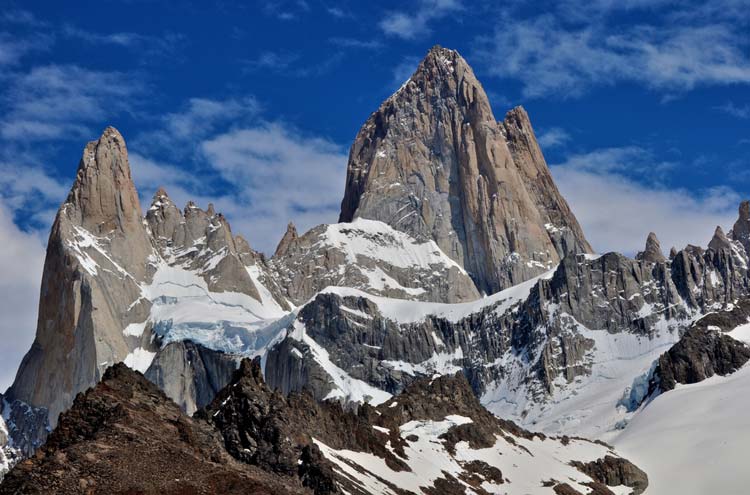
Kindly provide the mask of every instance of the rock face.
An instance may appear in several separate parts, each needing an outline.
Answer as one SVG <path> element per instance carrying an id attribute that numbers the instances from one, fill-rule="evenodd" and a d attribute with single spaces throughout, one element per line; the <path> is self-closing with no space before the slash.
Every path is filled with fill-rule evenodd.
<path id="1" fill-rule="evenodd" d="M 612 456 L 607 456 L 596 461 L 585 464 L 573 462 L 576 467 L 590 476 L 599 483 L 611 486 L 618 486 L 622 485 L 633 488 L 633 494 L 638 495 L 644 492 L 648 486 L 648 477 L 641 469 L 626 460 Z M 594 491 L 594 493 L 608 493 L 600 489 L 600 492 Z"/>
<path id="2" fill-rule="evenodd" d="M 413 76 L 368 119 L 358 134 L 350 152 L 345 193 L 339 220 L 346 223 L 356 218 L 380 220 L 419 239 L 432 239 L 448 255 L 468 271 L 482 292 L 491 293 L 526 280 L 551 268 L 568 253 L 591 251 L 578 223 L 554 184 L 524 110 L 520 107 L 511 111 L 503 122 L 496 122 L 485 92 L 465 60 L 455 51 L 434 47 L 420 64 Z"/>
<path id="3" fill-rule="evenodd" d="M 664 262 L 666 259 L 662 252 L 660 244 L 655 233 L 652 232 L 648 234 L 644 251 L 639 253 L 635 258 L 652 263 Z"/>
<path id="4" fill-rule="evenodd" d="M 7 402 L 0 393 L 0 438 L 0 457 L 5 457 L 5 463 L 8 468 L 19 459 L 30 456 L 45 442 L 49 431 L 49 427 L 47 410 L 42 408 L 34 408 L 18 400 Z M 4 464 L 0 460 L 0 465 Z"/>
<path id="5" fill-rule="evenodd" d="M 145 374 L 146 378 L 159 387 L 168 397 L 176 402 L 188 415 L 192 415 L 197 409 L 204 407 L 212 401 L 218 391 L 225 387 L 229 382 L 237 366 L 237 358 L 229 354 L 209 349 L 189 341 L 169 343 L 159 352 Z"/>
<path id="6" fill-rule="evenodd" d="M 50 421 L 54 425 L 60 412 L 69 407 L 77 393 L 95 384 L 108 364 L 122 361 L 138 343 L 122 333 L 128 324 L 145 320 L 149 309 L 147 304 L 130 305 L 141 297 L 140 284 L 148 280 L 154 270 L 149 261 L 153 251 L 144 226 L 137 194 L 132 182 L 124 140 L 114 128 L 107 128 L 99 139 L 86 145 L 76 178 L 67 199 L 58 212 L 49 239 L 43 275 L 36 338 L 20 367 L 15 380 L 7 395 L 12 401 L 17 399 L 36 407 L 48 408 Z"/>
<path id="7" fill-rule="evenodd" d="M 274 273 L 274 278 L 282 288 L 282 294 L 296 305 L 303 304 L 317 293 L 329 286 L 343 286 L 356 288 L 378 295 L 407 299 L 441 302 L 463 302 L 478 299 L 479 295 L 470 277 L 459 265 L 444 254 L 433 241 L 420 241 L 381 222 L 357 218 L 354 222 L 318 226 L 298 237 L 293 229 L 287 231 L 269 264 Z"/>
<path id="8" fill-rule="evenodd" d="M 196 272 L 204 278 L 210 291 L 219 292 L 235 292 L 247 295 L 260 301 L 261 297 L 241 258 L 241 254 L 246 243 L 238 242 L 232 234 L 229 224 L 223 215 L 214 211 L 213 205 L 209 204 L 208 210 L 204 211 L 190 201 L 182 213 L 171 200 L 164 189 L 160 189 L 155 195 L 151 206 L 146 215 L 146 220 L 162 257 L 170 264 L 178 264 L 188 270 Z"/>
<path id="9" fill-rule="evenodd" d="M 73 494 L 82 493 L 205 493 L 398 495 L 424 493 L 457 494 L 485 494 L 508 485 L 524 492 L 544 486 L 542 493 L 557 494 L 563 484 L 581 492 L 593 484 L 629 486 L 637 494 L 648 482 L 639 469 L 605 445 L 572 438 L 552 438 L 524 430 L 487 412 L 478 402 L 462 374 L 415 382 L 402 396 L 378 408 L 364 406 L 356 412 L 343 410 L 339 402 L 318 403 L 308 394 L 281 395 L 265 386 L 258 360 L 244 360 L 232 379 L 207 409 L 191 419 L 143 376 L 120 363 L 108 369 L 97 386 L 76 398 L 72 408 L 64 413 L 46 445 L 33 457 L 15 466 L 0 485 L 0 494 L 49 493 Z"/>
<path id="10" fill-rule="evenodd" d="M 159 390 L 138 373 L 119 363 L 107 371 L 97 386 L 76 398 L 71 410 L 62 414 L 59 423 L 46 444 L 37 455 L 16 465 L 0 485 L 0 494 L 48 493 L 71 494 L 88 493 L 199 494 L 222 493 L 253 493 L 257 494 L 306 493 L 296 481 L 238 463 L 223 450 L 221 436 L 206 423 L 189 418 Z"/>

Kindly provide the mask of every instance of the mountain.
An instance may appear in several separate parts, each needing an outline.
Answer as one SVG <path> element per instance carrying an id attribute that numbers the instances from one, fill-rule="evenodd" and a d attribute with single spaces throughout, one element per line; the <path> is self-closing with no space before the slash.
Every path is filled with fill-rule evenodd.
<path id="1" fill-rule="evenodd" d="M 519 283 L 553 268 L 568 253 L 591 253 L 591 248 L 571 210 L 555 186 L 525 111 L 519 107 L 510 111 L 502 122 L 496 121 L 486 94 L 466 61 L 455 51 L 435 46 L 428 54 L 408 81 L 372 114 L 357 135 L 350 151 L 345 191 L 339 221 L 348 222 L 356 218 L 379 220 L 418 239 L 430 239 L 470 274 L 480 291 L 489 294 Z"/>
<path id="2" fill-rule="evenodd" d="M 657 404 L 670 404 L 681 388 L 743 375 L 750 351 L 733 333 L 749 315 L 750 202 L 740 204 L 738 220 L 728 233 L 718 227 L 706 248 L 690 245 L 665 257 L 655 233 L 649 234 L 643 251 L 632 259 L 617 253 L 594 254 L 549 173 L 525 111 L 512 109 L 502 123 L 494 120 L 485 94 L 468 65 L 456 52 L 433 47 L 410 80 L 366 121 L 352 148 L 340 221 L 300 233 L 290 224 L 272 257 L 256 251 L 210 203 L 205 210 L 191 201 L 180 209 L 160 187 L 143 215 L 131 176 L 124 138 L 112 127 L 86 146 L 72 190 L 57 214 L 47 249 L 36 338 L 0 405 L 0 472 L 33 453 L 51 436 L 62 435 L 57 419 L 77 409 L 74 430 L 101 419 L 85 401 L 117 404 L 122 398 L 97 385 L 114 363 L 124 363 L 161 389 L 150 421 L 194 415 L 202 435 L 218 431 L 230 456 L 282 478 L 256 478 L 302 490 L 341 486 L 349 493 L 390 493 L 394 479 L 411 488 L 425 480 L 436 494 L 514 478 L 513 491 L 528 482 L 563 493 L 590 493 L 582 484 L 624 479 L 636 472 L 608 456 L 609 447 L 570 438 L 617 442 Z M 123 380 L 151 398 L 152 391 L 118 365 L 107 380 Z M 467 430 L 468 451 L 448 441 L 457 430 Z M 55 470 L 54 459 L 26 464 L 33 471 Z M 220 461 L 230 480 L 248 474 Z M 142 428 L 131 439 L 134 449 L 144 449 Z M 335 429 L 335 417 L 350 420 L 352 430 Z M 257 410 L 251 422 L 235 405 Z M 447 404 L 438 414 L 425 406 L 431 402 Z M 645 456 L 646 472 L 663 473 Z M 415 395 L 422 398 L 405 410 L 400 405 Z M 282 433 L 290 444 L 266 443 Z M 515 466 L 492 470 L 511 457 Z M 83 443 L 76 456 L 98 446 Z M 539 479 L 539 469 L 559 474 Z M 207 461 L 200 452 L 190 466 Z M 183 445 L 169 452 L 179 458 Z M 112 483 L 125 483 L 120 472 Z"/>
<path id="3" fill-rule="evenodd" d="M 630 259 L 613 252 L 600 256 L 568 254 L 557 268 L 528 281 L 474 302 L 461 304 L 424 303 L 379 297 L 349 288 L 328 288 L 296 311 L 285 339 L 269 351 L 266 374 L 270 384 L 286 392 L 309 387 L 318 398 L 340 397 L 355 400 L 384 401 L 419 377 L 464 371 L 485 407 L 502 417 L 518 418 L 523 425 L 552 433 L 585 435 L 598 438 L 624 425 L 647 394 L 654 361 L 681 338 L 689 324 L 709 312 L 734 304 L 748 288 L 747 253 L 736 242 L 703 250 L 691 247 L 679 252 L 673 260 L 651 261 Z"/>
<path id="4" fill-rule="evenodd" d="M 525 431 L 510 422 L 497 419 L 480 406 L 462 375 L 417 382 L 398 398 L 378 408 L 364 406 L 359 412 L 344 411 L 339 403 L 318 403 L 307 394 L 284 396 L 270 390 L 263 381 L 259 360 L 244 360 L 232 381 L 207 408 L 191 419 L 143 376 L 121 364 L 111 367 L 97 386 L 78 396 L 38 455 L 17 465 L 0 486 L 0 493 L 280 493 L 349 494 L 462 493 L 483 494 L 500 489 L 507 493 L 582 493 L 592 488 L 603 494 L 614 493 L 608 485 L 622 493 L 640 494 L 649 483 L 645 474 L 606 445 L 573 438 L 553 438 Z"/>
<path id="5" fill-rule="evenodd" d="M 137 193 L 132 181 L 124 139 L 115 128 L 106 128 L 100 139 L 86 144 L 70 194 L 58 211 L 49 237 L 43 275 L 36 337 L 31 348 L 22 361 L 15 380 L 6 395 L 12 399 L 48 409 L 53 426 L 58 414 L 69 406 L 77 393 L 97 383 L 108 364 L 123 361 L 136 345 L 136 339 L 122 333 L 127 325 L 141 321 L 148 315 L 148 304 L 136 304 L 141 299 L 141 285 L 153 276 L 153 250 L 144 224 Z"/>

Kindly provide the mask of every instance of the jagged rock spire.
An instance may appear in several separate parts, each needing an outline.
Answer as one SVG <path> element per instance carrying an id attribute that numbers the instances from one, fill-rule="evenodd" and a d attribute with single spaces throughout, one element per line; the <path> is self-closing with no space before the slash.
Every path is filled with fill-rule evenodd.
<path id="1" fill-rule="evenodd" d="M 717 226 L 713 237 L 709 243 L 708 247 L 717 251 L 724 249 L 731 249 L 731 242 L 725 234 L 720 226 Z"/>
<path id="2" fill-rule="evenodd" d="M 750 201 L 745 200 L 740 203 L 739 208 L 739 215 L 738 219 L 733 226 L 731 233 L 733 239 L 738 241 L 742 244 L 746 251 L 750 254 Z"/>
<path id="3" fill-rule="evenodd" d="M 71 223 L 98 237 L 119 238 L 111 247 L 115 256 L 122 259 L 127 266 L 143 265 L 151 250 L 146 231 L 143 226 L 139 199 L 131 174 L 125 140 L 115 127 L 107 127 L 98 140 L 89 142 L 85 147 L 72 188 L 58 215 L 64 214 Z M 145 275 L 144 269 L 138 268 L 131 274 L 142 280 Z"/>
<path id="4" fill-rule="evenodd" d="M 639 253 L 636 258 L 650 263 L 663 262 L 666 260 L 662 252 L 659 241 L 655 233 L 650 232 L 647 237 L 644 251 Z"/>
<path id="5" fill-rule="evenodd" d="M 89 142 L 85 147 L 71 191 L 58 212 L 50 234 L 43 273 L 37 330 L 34 343 L 24 358 L 8 395 L 34 406 L 48 408 L 52 426 L 56 422 L 58 414 L 71 404 L 76 394 L 96 383 L 106 363 L 121 362 L 137 343 L 123 335 L 123 329 L 131 323 L 144 321 L 148 317 L 149 303 L 131 304 L 141 298 L 141 283 L 147 282 L 152 273 L 148 260 L 153 251 L 142 217 L 138 196 L 131 175 L 125 141 L 116 129 L 108 126 L 98 140 Z"/>
<path id="6" fill-rule="evenodd" d="M 288 224 L 287 228 L 274 253 L 274 257 L 284 256 L 287 252 L 293 242 L 298 238 L 298 234 L 294 223 L 290 221 Z"/>
<path id="7" fill-rule="evenodd" d="M 533 132 L 526 112 L 520 107 L 511 111 L 502 123 L 496 121 L 486 94 L 467 62 L 455 51 L 436 46 L 432 48 L 408 81 L 373 113 L 359 132 L 350 152 L 345 193 L 339 221 L 347 222 L 358 217 L 380 220 L 419 239 L 434 240 L 443 251 L 467 270 L 481 290 L 489 293 L 520 282 L 549 269 L 568 253 L 592 251 L 577 221 L 555 186 Z"/>
<path id="8" fill-rule="evenodd" d="M 182 221 L 183 217 L 180 210 L 169 197 L 167 191 L 161 186 L 154 195 L 150 206 L 146 214 L 146 220 L 155 241 L 161 248 L 165 247 L 171 240 L 176 228 Z"/>

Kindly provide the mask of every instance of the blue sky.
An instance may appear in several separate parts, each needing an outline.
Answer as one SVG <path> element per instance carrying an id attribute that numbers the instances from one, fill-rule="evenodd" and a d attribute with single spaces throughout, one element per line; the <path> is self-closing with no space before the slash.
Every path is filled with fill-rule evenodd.
<path id="1" fill-rule="evenodd" d="M 750 194 L 750 0 L 702 2 L 651 0 L 564 0 L 560 2 L 470 2 L 459 0 L 420 0 L 413 2 L 325 2 L 321 1 L 184 3 L 139 1 L 51 2 L 5 0 L 0 15 L 0 225 L 3 314 L 0 333 L 13 357 L 26 349 L 33 335 L 44 242 L 55 211 L 70 187 L 85 142 L 96 138 L 107 124 L 117 126 L 128 142 L 133 172 L 144 204 L 161 184 L 179 204 L 192 199 L 205 206 L 210 200 L 256 248 L 270 252 L 290 219 L 301 229 L 336 220 L 342 192 L 348 147 L 365 118 L 410 75 L 421 58 L 434 43 L 458 50 L 471 64 L 488 93 L 498 120 L 512 107 L 521 103 L 528 110 L 553 174 L 596 249 L 635 252 L 652 229 L 665 245 L 706 244 L 716 224 L 730 228 L 740 199 Z M 0 389 L 15 368 L 15 356 L 0 371 Z"/>

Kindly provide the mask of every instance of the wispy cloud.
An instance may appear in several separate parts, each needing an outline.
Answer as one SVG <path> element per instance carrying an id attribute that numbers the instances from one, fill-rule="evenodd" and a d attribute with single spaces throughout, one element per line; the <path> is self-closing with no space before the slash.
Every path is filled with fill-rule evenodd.
<path id="1" fill-rule="evenodd" d="M 190 98 L 182 111 L 167 114 L 164 118 L 167 129 L 171 135 L 181 139 L 192 139 L 203 136 L 210 131 L 219 123 L 231 121 L 241 117 L 251 117 L 258 113 L 260 106 L 257 100 L 252 95 L 220 100 L 207 98 Z"/>
<path id="2" fill-rule="evenodd" d="M 626 173 L 632 168 L 643 170 L 658 169 L 664 166 L 649 151 L 634 147 L 602 149 L 570 156 L 565 162 L 550 166 L 558 186 L 582 225 L 589 240 L 598 252 L 617 251 L 632 255 L 643 248 L 647 234 L 651 231 L 656 233 L 666 250 L 673 246 L 679 249 L 688 244 L 707 245 L 716 226 L 720 225 L 727 230 L 737 218 L 737 208 L 741 197 L 733 190 L 726 187 L 691 191 L 660 186 L 658 180 L 649 183 L 629 177 Z"/>
<path id="3" fill-rule="evenodd" d="M 700 86 L 750 83 L 750 41 L 739 23 L 721 19 L 691 15 L 680 22 L 668 22 L 664 20 L 681 12 L 665 8 L 659 12 L 660 23 L 645 23 L 640 16 L 638 22 L 622 18 L 613 26 L 609 19 L 618 8 L 611 2 L 564 2 L 557 13 L 514 19 L 511 9 L 502 13 L 494 34 L 479 40 L 477 54 L 488 72 L 500 77 L 517 79 L 522 83 L 524 97 L 550 96 L 579 97 L 594 86 L 606 86 L 621 82 L 636 83 L 664 93 L 679 94 Z M 655 9 L 661 5 L 632 2 L 631 8 Z M 589 12 L 586 16 L 575 16 L 569 12 Z M 595 15 L 591 13 L 592 5 L 600 8 Z"/>
<path id="4" fill-rule="evenodd" d="M 13 24 L 34 27 L 43 27 L 48 25 L 48 23 L 39 19 L 30 11 L 21 9 L 5 9 L 0 16 L 0 23 L 7 24 Z"/>
<path id="5" fill-rule="evenodd" d="M 3 343 L 0 364 L 0 391 L 4 391 L 12 382 L 23 355 L 29 348 L 34 338 L 39 297 L 39 290 L 44 259 L 44 245 L 38 232 L 27 232 L 22 230 L 14 223 L 11 209 L 0 198 L 0 242 L 3 247 L 0 251 L 0 269 L 4 275 L 0 279 L 0 311 L 4 315 L 0 322 L 0 339 Z"/>
<path id="6" fill-rule="evenodd" d="M 275 17 L 281 20 L 288 21 L 297 19 L 302 15 L 311 11 L 311 8 L 309 4 L 306 0 L 276 0 L 266 1 L 264 0 L 262 4 L 262 10 L 267 15 Z"/>
<path id="7" fill-rule="evenodd" d="M 48 50 L 53 42 L 53 38 L 45 34 L 39 34 L 32 37 L 11 36 L 10 34 L 0 32 L 0 67 L 5 66 L 9 66 L 18 63 L 22 57 L 33 52 Z"/>
<path id="8" fill-rule="evenodd" d="M 715 107 L 715 109 L 732 116 L 738 118 L 742 119 L 746 119 L 750 118 L 750 104 L 741 105 L 737 105 L 733 102 L 729 101 L 723 105 Z"/>
<path id="9" fill-rule="evenodd" d="M 281 52 L 273 51 L 264 51 L 256 59 L 247 60 L 244 64 L 246 70 L 252 72 L 265 69 L 271 70 L 277 72 L 285 71 L 290 68 L 293 63 L 300 59 L 300 55 L 296 53 Z"/>
<path id="10" fill-rule="evenodd" d="M 464 5 L 458 0 L 420 0 L 415 11 L 408 12 L 404 11 L 393 11 L 388 13 L 378 24 L 381 30 L 387 35 L 409 40 L 420 38 L 431 33 L 430 22 L 437 20 L 462 10 Z"/>
<path id="11" fill-rule="evenodd" d="M 320 223 L 336 221 L 343 192 L 347 156 L 344 148 L 329 140 L 302 132 L 283 122 L 268 122 L 263 117 L 262 106 L 253 96 L 236 96 L 226 99 L 190 98 L 179 111 L 165 115 L 160 121 L 159 128 L 146 131 L 129 142 L 131 169 L 144 206 L 148 205 L 157 187 L 164 186 L 172 199 L 181 206 L 191 199 L 204 206 L 210 202 L 229 219 L 235 234 L 243 234 L 255 248 L 265 252 L 272 252 L 281 236 L 288 221 L 293 220 L 302 231 Z"/>
<path id="12" fill-rule="evenodd" d="M 381 48 L 383 45 L 383 43 L 377 40 L 373 39 L 367 40 L 363 40 L 352 38 L 333 37 L 328 40 L 334 45 L 339 46 L 345 48 L 366 49 L 371 50 Z"/>
<path id="13" fill-rule="evenodd" d="M 542 149 L 546 149 L 560 147 L 566 144 L 571 138 L 569 134 L 565 130 L 558 127 L 553 127 L 541 132 L 537 139 Z"/>
<path id="14" fill-rule="evenodd" d="M 15 76 L 0 102 L 5 112 L 0 121 L 0 137 L 17 141 L 29 141 L 61 138 L 78 139 L 89 138 L 93 131 L 88 127 L 91 123 L 100 127 L 120 113 L 134 110 L 132 97 L 144 90 L 138 79 L 119 72 L 96 71 L 73 65 L 49 65 L 33 68 L 27 73 Z"/>
<path id="15" fill-rule="evenodd" d="M 320 223 L 336 221 L 344 186 L 346 154 L 344 149 L 331 141 L 317 137 L 305 136 L 281 123 L 270 123 L 255 127 L 233 130 L 216 136 L 204 142 L 202 148 L 208 161 L 234 188 L 233 195 L 236 202 L 242 204 L 243 216 L 233 220 L 233 226 L 239 225 L 253 245 L 266 252 L 271 252 L 283 233 L 285 223 L 292 219 L 302 231 Z"/>
<path id="16" fill-rule="evenodd" d="M 316 62 L 303 57 L 298 53 L 271 51 L 264 51 L 257 58 L 245 61 L 243 64 L 245 73 L 269 72 L 268 71 L 287 76 L 294 77 L 308 77 L 319 76 L 328 73 L 337 65 L 342 61 L 345 55 L 343 52 L 332 52 L 324 54 L 324 58 Z"/>
<path id="17" fill-rule="evenodd" d="M 176 51 L 181 43 L 185 41 L 185 37 L 179 34 L 173 33 L 166 33 L 160 36 L 146 35 L 134 32 L 97 33 L 88 29 L 81 29 L 75 26 L 66 24 L 61 29 L 61 34 L 66 37 L 77 39 L 89 44 L 98 45 L 108 44 L 131 49 L 138 49 L 141 56 L 154 56 L 173 55 Z"/>
<path id="18" fill-rule="evenodd" d="M 326 7 L 326 12 L 330 15 L 338 19 L 354 18 L 353 13 L 338 6 L 332 6 L 330 7 Z"/>

